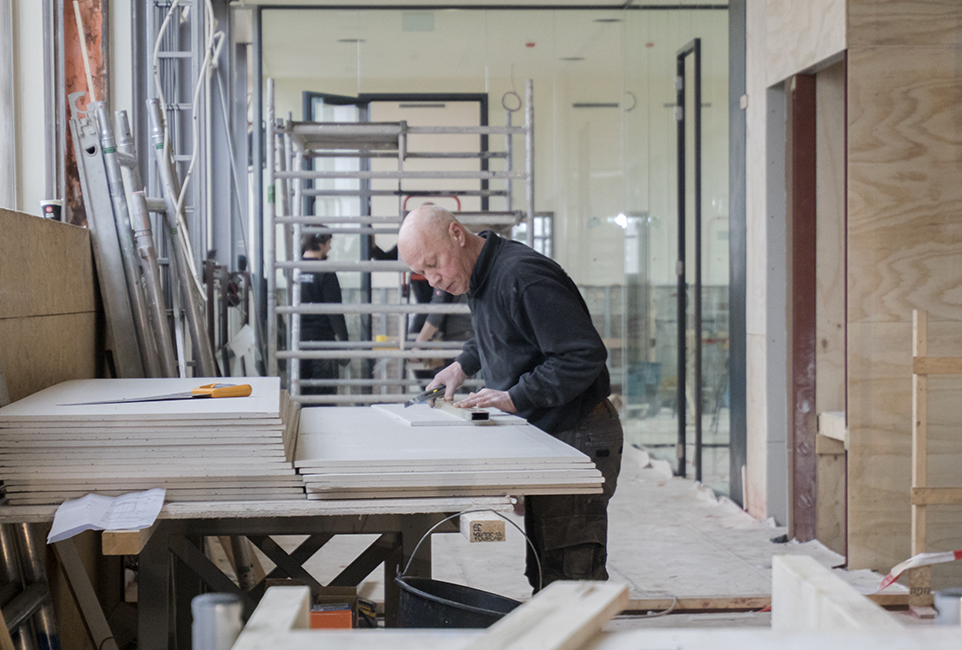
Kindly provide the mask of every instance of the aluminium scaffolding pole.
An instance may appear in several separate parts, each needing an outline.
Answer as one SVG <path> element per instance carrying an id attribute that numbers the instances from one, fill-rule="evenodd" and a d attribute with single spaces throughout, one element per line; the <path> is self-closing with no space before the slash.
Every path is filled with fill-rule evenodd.
<path id="1" fill-rule="evenodd" d="M 98 124 L 101 146 L 117 236 L 120 247 L 123 270 L 126 279 L 132 315 L 140 344 L 140 349 L 147 377 L 160 377 L 162 372 L 157 350 L 154 333 L 149 324 L 149 319 L 141 283 L 137 251 L 134 243 L 120 163 L 117 154 L 117 145 L 108 111 L 103 102 L 95 102 L 88 105 L 88 111 L 95 111 Z"/>
<path id="2" fill-rule="evenodd" d="M 191 266 L 189 249 L 183 219 L 178 203 L 180 188 L 171 165 L 171 156 L 158 100 L 150 99 L 147 104 L 151 127 L 151 140 L 160 172 L 161 184 L 166 205 L 167 227 L 175 270 L 191 340 L 194 348 L 195 375 L 206 377 L 216 377 L 218 373 L 212 346 L 207 334 L 203 306 L 204 298 L 198 286 Z"/>
<path id="3" fill-rule="evenodd" d="M 524 126 L 512 126 L 509 116 L 504 127 L 480 126 L 446 127 L 410 126 L 405 123 L 359 123 L 279 122 L 275 115 L 273 79 L 267 79 L 265 97 L 265 152 L 267 197 L 264 232 L 268 290 L 268 328 L 277 328 L 284 317 L 290 325 L 287 350 L 278 350 L 276 333 L 268 334 L 269 366 L 276 374 L 279 359 L 287 362 L 289 386 L 293 398 L 306 404 L 402 401 L 406 393 L 301 395 L 301 386 L 410 386 L 401 365 L 394 385 L 385 379 L 301 380 L 300 361 L 312 359 L 379 359 L 456 358 L 461 346 L 410 348 L 405 321 L 409 314 L 469 314 L 466 304 L 429 305 L 424 303 L 301 304 L 300 277 L 301 272 L 369 274 L 383 272 L 399 273 L 399 297 L 408 268 L 402 261 L 371 260 L 363 258 L 358 261 L 298 259 L 296 254 L 279 255 L 276 245 L 277 227 L 297 245 L 302 234 L 395 234 L 403 218 L 407 198 L 455 197 L 475 197 L 482 199 L 482 211 L 454 212 L 464 225 L 507 229 L 526 221 L 528 245 L 534 240 L 534 134 L 533 83 L 526 82 Z M 398 336 L 391 342 L 368 340 L 345 342 L 300 341 L 302 315 L 310 314 L 351 314 L 397 318 Z M 482 152 L 425 151 L 409 151 L 408 135 L 477 135 L 482 138 Z M 480 171 L 405 170 L 406 158 L 448 160 L 473 158 L 484 162 Z M 329 215 L 306 214 L 313 199 L 356 200 L 363 202 L 351 217 L 343 213 L 343 208 Z M 403 190 L 403 180 L 433 181 L 477 180 L 482 189 L 429 189 Z M 373 197 L 397 197 L 398 214 L 387 216 L 371 214 L 366 202 Z M 359 159 L 357 168 L 315 169 L 304 162 L 332 158 Z M 514 170 L 512 137 L 524 136 L 526 152 L 523 170 Z M 525 210 L 513 210 L 513 182 L 525 180 Z M 495 133 L 506 136 L 506 152 L 487 152 L 484 140 Z M 369 159 L 397 157 L 397 170 L 368 167 Z M 288 278 L 287 304 L 278 304 L 280 272 Z M 506 210 L 488 210 L 487 199 L 504 196 Z M 371 181 L 397 181 L 396 189 L 371 188 Z M 488 160 L 504 160 L 504 171 L 486 169 Z M 328 186 L 305 186 L 308 180 L 329 180 Z M 504 182 L 504 190 L 487 187 L 490 181 Z M 292 144 L 298 164 L 288 164 Z M 287 203 L 289 184 L 293 183 L 294 200 Z M 283 197 L 278 215 L 277 192 Z M 280 147 L 277 136 L 283 136 L 284 147 Z M 357 181 L 346 187 L 338 183 Z"/>

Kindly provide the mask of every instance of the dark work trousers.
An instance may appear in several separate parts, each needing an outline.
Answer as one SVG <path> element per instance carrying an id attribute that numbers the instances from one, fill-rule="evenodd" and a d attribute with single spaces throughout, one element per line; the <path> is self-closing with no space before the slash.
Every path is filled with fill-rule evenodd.
<path id="1" fill-rule="evenodd" d="M 607 580 L 606 562 L 607 556 L 607 505 L 615 491 L 620 470 L 623 445 L 623 432 L 618 413 L 609 400 L 605 399 L 576 427 L 554 434 L 559 439 L 589 456 L 604 477 L 603 494 L 592 494 L 525 497 L 525 529 L 541 560 L 543 587 L 557 580 Z M 526 575 L 535 592 L 539 590 L 538 565 L 530 547 L 527 547 Z"/>
<path id="2" fill-rule="evenodd" d="M 339 364 L 337 359 L 305 359 L 300 361 L 300 379 L 338 379 L 340 375 Z M 337 394 L 337 386 L 318 386 L 316 387 L 301 387 L 301 394 L 308 395 L 330 395 Z"/>

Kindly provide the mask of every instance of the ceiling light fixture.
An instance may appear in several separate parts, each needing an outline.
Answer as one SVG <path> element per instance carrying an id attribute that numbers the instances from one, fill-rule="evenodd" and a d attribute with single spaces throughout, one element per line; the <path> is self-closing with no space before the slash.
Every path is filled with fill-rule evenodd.
<path id="1" fill-rule="evenodd" d="M 586 59 L 583 57 L 578 57 L 574 56 L 572 57 L 563 57 L 559 60 L 566 61 L 582 61 Z"/>
<path id="2" fill-rule="evenodd" d="M 594 19 L 593 22 L 600 23 L 617 23 L 621 22 L 621 19 L 615 18 L 601 18 L 597 19 Z"/>
<path id="3" fill-rule="evenodd" d="M 357 44 L 366 42 L 365 39 L 352 39 L 348 38 L 346 39 L 338 39 L 337 43 Z"/>

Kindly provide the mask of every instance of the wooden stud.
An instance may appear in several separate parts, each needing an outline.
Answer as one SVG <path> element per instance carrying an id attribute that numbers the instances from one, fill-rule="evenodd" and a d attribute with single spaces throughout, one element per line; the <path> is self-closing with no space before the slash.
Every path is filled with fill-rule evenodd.
<path id="1" fill-rule="evenodd" d="M 841 455 L 845 454 L 845 446 L 843 442 L 839 440 L 817 433 L 815 442 L 816 444 L 816 454 L 821 455 Z"/>
<path id="2" fill-rule="evenodd" d="M 927 375 L 913 373 L 912 382 L 913 387 L 912 456 L 912 488 L 926 488 L 927 481 Z M 934 597 L 931 591 L 931 567 L 921 567 L 909 570 L 910 600 L 910 609 L 919 617 L 932 618 L 934 613 L 929 611 L 934 603 Z M 926 505 L 912 503 L 911 550 L 913 556 L 926 551 Z M 913 310 L 913 367 L 915 358 L 927 356 L 927 312 L 923 310 Z"/>
<path id="3" fill-rule="evenodd" d="M 845 412 L 841 411 L 823 412 L 818 414 L 818 433 L 823 436 L 841 441 L 846 449 L 848 448 L 848 430 L 845 417 Z"/>
<path id="4" fill-rule="evenodd" d="M 913 359 L 913 373 L 917 375 L 958 375 L 962 374 L 962 357 L 915 356 Z"/>
<path id="5" fill-rule="evenodd" d="M 436 400 L 435 407 L 445 412 L 455 415 L 471 422 L 484 422 L 490 420 L 490 414 L 486 409 L 480 408 L 464 408 L 458 407 L 453 403 L 442 400 Z"/>
<path id="6" fill-rule="evenodd" d="M 854 588 L 811 557 L 796 555 L 773 556 L 772 570 L 772 630 L 776 632 L 803 632 L 871 631 L 902 630 L 902 625 L 875 603 L 858 593 Z"/>
<path id="7" fill-rule="evenodd" d="M 465 513 L 460 516 L 460 532 L 470 542 L 502 542 L 506 540 L 504 519 L 493 513 L 486 512 Z"/>
<path id="8" fill-rule="evenodd" d="M 912 490 L 912 504 L 921 506 L 932 505 L 962 505 L 962 488 L 958 487 L 935 488 L 923 487 L 914 487 Z"/>
<path id="9" fill-rule="evenodd" d="M 156 522 L 149 527 L 141 529 L 105 530 L 102 534 L 102 555 L 137 555 L 144 548 L 158 526 Z"/>
<path id="10" fill-rule="evenodd" d="M 628 586 L 614 583 L 591 581 L 557 581 L 542 590 L 523 606 L 510 613 L 462 648 L 465 650 L 527 650 L 534 647 L 543 650 L 573 650 L 580 647 L 599 632 L 608 621 L 628 606 Z"/>

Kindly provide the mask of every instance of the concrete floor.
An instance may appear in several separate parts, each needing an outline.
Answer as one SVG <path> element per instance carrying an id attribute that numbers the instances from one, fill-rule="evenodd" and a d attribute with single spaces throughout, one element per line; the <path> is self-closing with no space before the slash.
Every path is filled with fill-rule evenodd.
<path id="1" fill-rule="evenodd" d="M 828 567 L 840 566 L 845 559 L 817 543 L 774 543 L 770 540 L 785 534 L 786 529 L 755 520 L 729 500 L 716 498 L 711 490 L 687 479 L 672 477 L 665 461 L 650 461 L 647 452 L 627 446 L 618 488 L 609 508 L 609 579 L 627 583 L 631 599 L 704 596 L 758 596 L 771 594 L 771 556 L 778 554 L 806 554 Z M 433 558 L 434 579 L 467 585 L 519 600 L 530 598 L 530 589 L 523 575 L 524 558 L 522 534 L 510 526 L 504 543 L 470 543 L 459 534 L 434 535 Z M 621 616 L 610 623 L 613 629 L 644 627 L 721 627 L 770 625 L 770 613 L 674 614 L 659 617 Z M 334 577 L 363 547 L 360 536 L 334 538 L 306 566 L 322 583 Z M 841 576 L 865 594 L 874 591 L 881 577 L 868 571 L 837 571 Z M 359 594 L 374 601 L 383 598 L 382 574 L 378 571 L 359 587 Z M 298 538 L 277 538 L 285 547 L 293 547 Z M 905 592 L 905 588 L 897 584 L 888 590 Z M 510 517 L 521 526 L 521 517 Z"/>

